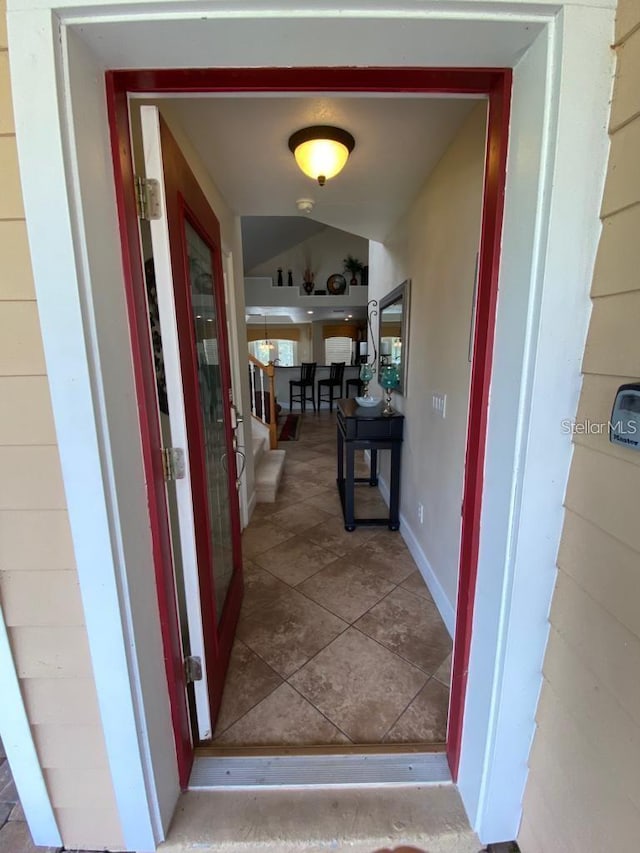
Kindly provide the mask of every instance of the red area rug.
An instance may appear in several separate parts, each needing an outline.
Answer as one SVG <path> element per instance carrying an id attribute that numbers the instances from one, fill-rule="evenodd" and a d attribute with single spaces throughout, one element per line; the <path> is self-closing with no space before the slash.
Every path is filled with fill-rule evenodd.
<path id="1" fill-rule="evenodd" d="M 297 441 L 298 439 L 302 420 L 300 414 L 287 414 L 279 432 L 278 441 L 282 442 L 287 441 Z"/>

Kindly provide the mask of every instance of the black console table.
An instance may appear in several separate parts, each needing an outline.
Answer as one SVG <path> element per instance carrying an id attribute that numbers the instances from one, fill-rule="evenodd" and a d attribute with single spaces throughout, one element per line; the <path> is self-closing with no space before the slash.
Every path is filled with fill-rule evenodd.
<path id="1" fill-rule="evenodd" d="M 374 407 L 360 407 L 354 398 L 340 399 L 337 404 L 337 483 L 342 504 L 345 529 L 352 532 L 357 525 L 388 525 L 390 530 L 399 530 L 399 512 L 401 445 L 403 438 L 404 415 L 396 412 L 390 415 L 382 415 L 383 402 Z M 371 486 L 378 486 L 378 450 L 389 449 L 391 453 L 390 478 L 390 497 L 389 514 L 387 518 L 355 518 L 354 491 L 356 483 L 367 483 Z M 356 450 L 370 450 L 370 468 L 369 477 L 355 478 L 354 454 Z"/>

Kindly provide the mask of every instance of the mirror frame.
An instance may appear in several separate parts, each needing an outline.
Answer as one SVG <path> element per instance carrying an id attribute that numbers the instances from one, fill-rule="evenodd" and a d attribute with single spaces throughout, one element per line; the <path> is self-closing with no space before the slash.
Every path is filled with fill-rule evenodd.
<path id="1" fill-rule="evenodd" d="M 379 300 L 378 345 L 378 381 L 380 377 L 380 373 L 382 365 L 382 322 L 384 309 L 402 299 L 403 303 L 403 310 L 401 324 L 402 358 L 399 373 L 400 382 L 395 392 L 406 396 L 407 376 L 406 368 L 408 361 L 410 290 L 411 280 L 407 279 Z"/>

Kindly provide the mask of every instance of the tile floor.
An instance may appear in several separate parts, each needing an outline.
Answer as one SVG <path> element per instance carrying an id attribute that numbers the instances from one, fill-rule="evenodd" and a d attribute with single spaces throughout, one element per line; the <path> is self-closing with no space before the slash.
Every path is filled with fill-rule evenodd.
<path id="1" fill-rule="evenodd" d="M 405 743 L 437 744 L 445 742 L 452 640 L 400 534 L 384 527 L 358 528 L 352 533 L 345 532 L 335 481 L 335 413 L 305 413 L 298 441 L 282 444 L 287 453 L 283 481 L 275 504 L 259 504 L 243 537 L 245 565 L 245 594 L 213 745 L 229 747 Z M 385 517 L 387 511 L 378 490 L 365 485 L 357 487 L 356 514 Z"/>

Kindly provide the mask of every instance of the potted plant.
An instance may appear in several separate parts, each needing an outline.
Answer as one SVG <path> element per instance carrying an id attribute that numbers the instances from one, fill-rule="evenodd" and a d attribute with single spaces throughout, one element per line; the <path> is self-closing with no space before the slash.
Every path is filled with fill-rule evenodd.
<path id="1" fill-rule="evenodd" d="M 345 271 L 351 272 L 350 284 L 352 287 L 358 285 L 356 275 L 362 273 L 364 266 L 359 260 L 350 255 L 348 255 L 343 261 Z"/>

